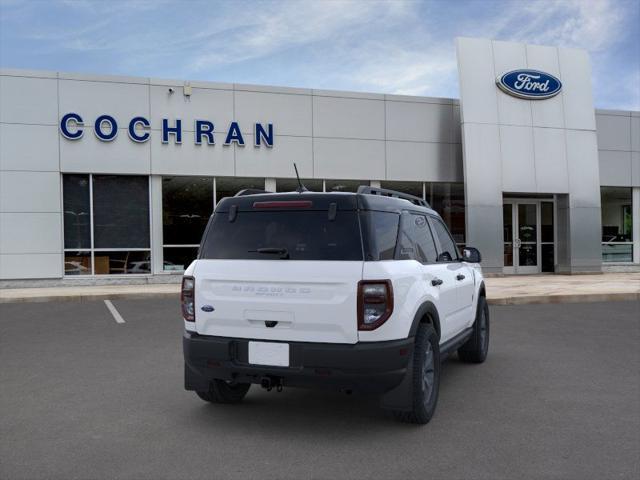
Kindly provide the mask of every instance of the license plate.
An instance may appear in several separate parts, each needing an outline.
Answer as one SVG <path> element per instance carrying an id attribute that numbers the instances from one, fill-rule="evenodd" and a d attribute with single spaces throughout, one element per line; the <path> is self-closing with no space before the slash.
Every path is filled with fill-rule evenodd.
<path id="1" fill-rule="evenodd" d="M 250 364 L 289 367 L 289 344 L 285 343 L 257 342 L 250 341 L 248 347 L 248 360 Z"/>

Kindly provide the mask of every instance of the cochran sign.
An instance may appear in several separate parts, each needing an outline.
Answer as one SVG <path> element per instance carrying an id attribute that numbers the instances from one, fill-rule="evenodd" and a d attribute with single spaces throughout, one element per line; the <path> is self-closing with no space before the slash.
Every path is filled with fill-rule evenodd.
<path id="1" fill-rule="evenodd" d="M 550 98 L 558 94 L 562 88 L 562 84 L 559 79 L 545 72 L 534 70 L 515 70 L 504 73 L 496 79 L 497 86 L 506 93 L 516 97 L 527 99 L 543 99 Z"/>
<path id="2" fill-rule="evenodd" d="M 61 134 L 69 140 L 80 140 L 84 134 L 85 124 L 83 119 L 79 114 L 71 112 L 62 116 L 59 126 Z M 105 142 L 113 141 L 118 135 L 118 122 L 114 117 L 105 114 L 97 117 L 93 123 L 93 132 L 98 139 Z M 138 116 L 133 118 L 126 124 L 129 138 L 136 143 L 144 143 L 150 139 L 151 123 L 146 117 Z M 162 118 L 160 131 L 162 143 L 169 144 L 172 137 L 174 143 L 181 144 L 183 136 L 183 124 L 181 119 L 176 119 L 171 122 L 167 118 Z M 214 124 L 207 120 L 194 120 L 193 130 L 194 142 L 197 146 L 205 143 L 209 145 L 215 145 Z M 273 147 L 274 139 L 273 123 L 255 123 L 253 128 L 254 146 L 259 147 L 263 145 L 267 147 Z M 244 147 L 245 141 L 238 122 L 232 121 L 227 129 L 222 132 L 225 137 L 224 145 L 236 144 Z"/>

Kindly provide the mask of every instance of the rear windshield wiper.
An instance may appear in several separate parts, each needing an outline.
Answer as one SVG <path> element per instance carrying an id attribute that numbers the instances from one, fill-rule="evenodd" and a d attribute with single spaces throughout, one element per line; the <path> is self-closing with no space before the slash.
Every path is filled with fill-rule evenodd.
<path id="1" fill-rule="evenodd" d="M 249 250 L 248 252 L 252 253 L 267 254 L 279 254 L 281 259 L 288 259 L 290 258 L 288 250 L 286 248 L 270 247 L 263 248 L 259 248 L 255 250 Z"/>

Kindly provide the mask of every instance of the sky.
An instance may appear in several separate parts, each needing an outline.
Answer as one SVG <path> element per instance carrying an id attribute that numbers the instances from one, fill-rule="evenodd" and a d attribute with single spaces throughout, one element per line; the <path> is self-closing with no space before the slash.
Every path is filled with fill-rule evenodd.
<path id="1" fill-rule="evenodd" d="M 0 0 L 0 67 L 256 84 L 458 98 L 458 84 L 454 38 L 458 36 L 476 37 L 583 48 L 591 55 L 595 106 L 600 108 L 640 110 L 640 0 L 513 0 L 509 1 L 459 0 L 440 1 L 315 0 L 275 1 L 125 0 Z"/>

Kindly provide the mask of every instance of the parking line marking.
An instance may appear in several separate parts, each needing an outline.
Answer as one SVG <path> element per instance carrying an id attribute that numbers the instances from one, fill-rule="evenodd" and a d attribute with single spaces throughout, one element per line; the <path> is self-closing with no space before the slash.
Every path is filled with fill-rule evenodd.
<path id="1" fill-rule="evenodd" d="M 117 323 L 125 323 L 125 321 L 119 313 L 115 307 L 110 300 L 104 300 L 104 302 L 106 306 L 114 318 Z"/>

